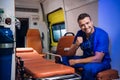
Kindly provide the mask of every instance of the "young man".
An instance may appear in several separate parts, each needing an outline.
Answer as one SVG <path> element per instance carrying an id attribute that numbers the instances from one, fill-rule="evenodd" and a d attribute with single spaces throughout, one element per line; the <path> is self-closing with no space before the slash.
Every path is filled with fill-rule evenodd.
<path id="1" fill-rule="evenodd" d="M 97 73 L 103 70 L 105 70 L 111 68 L 110 62 L 111 60 L 109 54 L 109 38 L 107 33 L 103 30 L 99 28 L 94 26 L 90 16 L 88 14 L 84 13 L 83 13 L 78 16 L 78 23 L 81 30 L 78 31 L 76 35 L 73 43 L 68 53 L 71 55 L 69 56 L 64 56 L 62 57 L 63 59 L 62 63 L 66 65 L 72 66 L 76 68 L 83 68 L 82 75 L 82 80 L 95 80 L 96 78 Z M 75 54 L 76 50 L 80 47 L 83 51 L 83 56 L 75 56 Z"/>

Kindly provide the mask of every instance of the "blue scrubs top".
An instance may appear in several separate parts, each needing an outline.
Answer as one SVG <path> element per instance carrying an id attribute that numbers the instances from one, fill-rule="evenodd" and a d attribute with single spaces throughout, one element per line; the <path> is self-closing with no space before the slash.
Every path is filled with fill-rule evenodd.
<path id="1" fill-rule="evenodd" d="M 83 57 L 85 57 L 94 56 L 95 54 L 95 52 L 103 52 L 105 54 L 102 62 L 105 63 L 110 63 L 111 59 L 110 60 L 109 49 L 109 38 L 107 33 L 103 30 L 97 27 L 94 27 L 94 31 L 87 40 L 86 35 L 82 30 L 80 30 L 78 31 L 73 42 L 74 45 L 78 36 L 79 36 L 83 38 L 83 42 L 84 43 L 80 44 L 80 46 L 83 51 Z"/>

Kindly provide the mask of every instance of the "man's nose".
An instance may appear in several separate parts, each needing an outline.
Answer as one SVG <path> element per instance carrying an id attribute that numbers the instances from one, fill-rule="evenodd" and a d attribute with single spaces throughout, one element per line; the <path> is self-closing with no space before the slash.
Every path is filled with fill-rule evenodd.
<path id="1" fill-rule="evenodd" d="M 86 28 L 88 28 L 88 25 L 86 24 L 83 26 Z"/>

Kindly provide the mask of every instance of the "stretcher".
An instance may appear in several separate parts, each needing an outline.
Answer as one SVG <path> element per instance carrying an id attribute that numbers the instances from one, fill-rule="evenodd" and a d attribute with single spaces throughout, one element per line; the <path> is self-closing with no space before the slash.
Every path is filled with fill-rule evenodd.
<path id="1" fill-rule="evenodd" d="M 55 61 L 45 59 L 44 56 L 45 55 L 40 54 L 35 50 L 32 48 L 16 48 L 16 55 L 17 61 L 17 65 L 20 65 L 17 68 L 25 71 L 20 71 L 24 74 L 22 74 L 22 79 L 24 79 L 24 75 L 26 74 L 29 75 L 29 78 L 36 79 L 51 80 L 56 79 L 54 80 L 60 79 L 75 80 L 79 79 L 78 80 L 81 78 L 77 73 L 76 75 L 74 68 L 60 64 L 53 62 Z M 21 63 L 22 61 L 22 65 Z M 20 68 L 21 67 L 23 68 Z"/>

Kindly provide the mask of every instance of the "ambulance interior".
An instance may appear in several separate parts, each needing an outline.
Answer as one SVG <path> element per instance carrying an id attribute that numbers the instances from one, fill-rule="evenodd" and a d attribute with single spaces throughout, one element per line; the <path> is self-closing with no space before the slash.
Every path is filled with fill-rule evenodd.
<path id="1" fill-rule="evenodd" d="M 118 6 L 120 5 L 120 1 L 118 0 L 114 1 L 110 0 L 109 1 L 103 0 L 6 0 L 0 0 L 0 53 L 0 61 L 2 66 L 0 67 L 1 71 L 1 73 L 0 80 L 80 80 L 81 78 L 81 73 L 83 69 L 82 68 L 76 69 L 70 66 L 68 66 L 58 63 L 58 59 L 62 61 L 62 56 L 68 56 L 67 52 L 72 44 L 76 33 L 79 29 L 79 26 L 77 22 L 77 18 L 80 13 L 89 13 L 91 16 L 95 26 L 98 26 L 102 28 L 107 31 L 110 37 L 110 55 L 112 60 L 111 62 L 112 68 L 98 73 L 96 76 L 96 80 L 119 80 L 120 75 L 120 71 L 119 56 L 120 49 L 119 48 L 120 41 L 119 40 L 119 29 L 120 9 Z M 83 55 L 83 51 L 79 48 L 75 54 L 79 56 Z"/>

